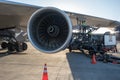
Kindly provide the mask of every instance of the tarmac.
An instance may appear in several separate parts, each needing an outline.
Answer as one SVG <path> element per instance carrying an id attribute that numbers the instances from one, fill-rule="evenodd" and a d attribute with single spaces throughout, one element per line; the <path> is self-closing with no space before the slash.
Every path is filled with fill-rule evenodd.
<path id="1" fill-rule="evenodd" d="M 68 52 L 70 51 L 66 49 L 66 50 L 56 53 L 52 54 L 46 54 L 38 51 L 34 48 L 32 46 L 30 43 L 28 43 L 29 47 L 27 51 L 20 53 L 16 53 L 10 54 L 6 52 L 1 52 L 0 55 L 0 80 L 42 80 L 44 65 L 45 64 L 47 64 L 48 79 L 51 80 L 120 80 L 120 64 L 116 64 L 99 62 L 97 60 L 97 64 L 91 64 L 91 59 L 78 51 L 75 51 L 71 53 Z"/>

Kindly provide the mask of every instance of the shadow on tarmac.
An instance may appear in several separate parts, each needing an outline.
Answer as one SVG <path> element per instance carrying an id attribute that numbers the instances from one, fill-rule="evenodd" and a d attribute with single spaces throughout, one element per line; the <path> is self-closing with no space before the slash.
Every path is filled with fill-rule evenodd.
<path id="1" fill-rule="evenodd" d="M 72 52 L 70 53 L 66 53 L 67 59 L 71 70 L 72 74 L 71 74 L 73 78 L 73 80 L 82 80 L 81 77 L 83 74 L 81 76 L 81 69 L 80 71 L 81 66 L 81 64 L 82 66 L 84 61 L 82 60 L 85 60 L 84 57 L 90 59 L 83 54 L 84 53 L 76 52 Z M 72 79 L 71 78 L 71 80 L 72 80 Z"/>
<path id="2" fill-rule="evenodd" d="M 1 52 L 0 53 L 0 57 L 4 57 L 10 55 L 8 52 L 9 51 L 4 51 L 4 52 L 1 50 L 0 51 L 1 51 L 3 52 Z"/>
<path id="3" fill-rule="evenodd" d="M 0 57 L 3 57 L 8 56 L 12 54 L 17 55 L 26 55 L 28 53 L 19 52 L 21 53 L 17 52 L 13 52 L 3 51 L 1 52 L 0 53 Z"/>
<path id="4" fill-rule="evenodd" d="M 97 62 L 97 64 L 91 64 L 91 59 L 84 54 L 78 53 L 79 52 L 75 53 L 76 52 L 72 53 L 66 53 L 67 58 L 71 71 L 71 73 L 72 79 L 69 80 L 120 80 L 120 75 L 119 77 L 120 71 L 120 65 L 116 64 L 112 64 L 108 63 L 107 65 L 107 63 Z"/>

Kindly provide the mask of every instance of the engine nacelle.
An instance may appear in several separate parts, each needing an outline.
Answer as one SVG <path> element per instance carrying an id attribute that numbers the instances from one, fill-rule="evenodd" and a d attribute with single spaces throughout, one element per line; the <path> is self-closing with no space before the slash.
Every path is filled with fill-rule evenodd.
<path id="1" fill-rule="evenodd" d="M 68 46 L 72 37 L 72 24 L 70 19 L 68 15 L 63 11 L 59 9 L 51 7 L 44 7 L 46 8 L 42 8 L 33 13 L 34 14 L 30 17 L 27 28 L 28 36 L 29 39 L 33 46 L 40 51 L 47 53 L 54 53 L 62 50 Z"/>

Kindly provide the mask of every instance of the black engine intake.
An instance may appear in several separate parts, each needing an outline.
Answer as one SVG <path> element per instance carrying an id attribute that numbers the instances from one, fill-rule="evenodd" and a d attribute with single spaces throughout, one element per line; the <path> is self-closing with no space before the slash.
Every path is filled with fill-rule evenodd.
<path id="1" fill-rule="evenodd" d="M 28 23 L 27 29 L 28 33 L 28 37 L 33 46 L 36 48 L 40 51 L 47 53 L 54 53 L 64 49 L 69 45 L 72 35 L 72 24 L 70 19 L 66 13 L 61 10 L 57 9 L 58 8 L 48 7 L 44 7 L 46 8 L 42 8 L 38 10 L 34 13 L 33 14 L 30 19 Z"/>

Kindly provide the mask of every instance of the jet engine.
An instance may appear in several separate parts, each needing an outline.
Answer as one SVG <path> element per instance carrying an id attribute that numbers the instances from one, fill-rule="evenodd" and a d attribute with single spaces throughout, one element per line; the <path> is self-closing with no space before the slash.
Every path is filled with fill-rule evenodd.
<path id="1" fill-rule="evenodd" d="M 59 9 L 51 7 L 44 7 L 46 8 L 42 8 L 33 13 L 28 22 L 27 28 L 28 36 L 29 39 L 33 46 L 40 51 L 44 52 L 45 53 L 55 53 L 64 49 L 67 47 L 68 47 L 72 37 L 72 24 L 70 19 L 68 15 L 63 11 Z"/>

